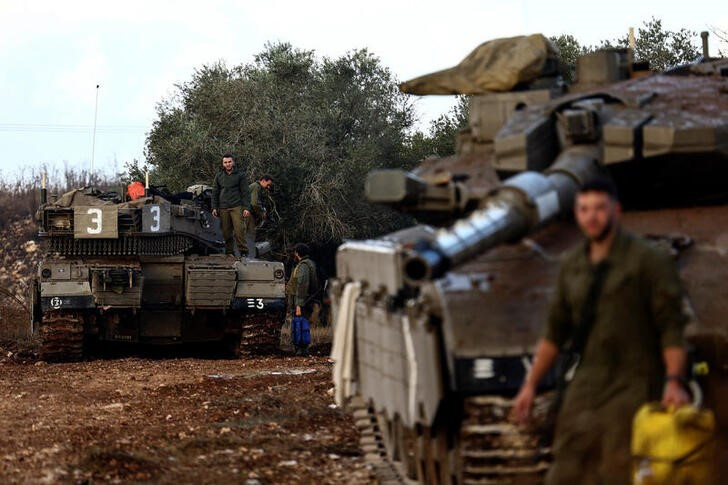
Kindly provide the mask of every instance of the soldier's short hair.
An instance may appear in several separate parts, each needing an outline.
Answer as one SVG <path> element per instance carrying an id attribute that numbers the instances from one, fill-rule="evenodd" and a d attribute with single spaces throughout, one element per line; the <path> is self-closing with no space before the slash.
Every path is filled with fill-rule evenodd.
<path id="1" fill-rule="evenodd" d="M 234 158 L 232 154 L 227 153 L 225 154 L 224 154 L 222 158 L 225 159 L 225 158 L 229 158 L 233 159 L 234 162 Z"/>
<path id="2" fill-rule="evenodd" d="M 298 243 L 294 246 L 294 250 L 300 257 L 309 256 L 310 256 L 310 248 L 307 244 L 303 243 Z"/>
<path id="3" fill-rule="evenodd" d="M 619 200 L 617 188 L 610 178 L 603 177 L 599 177 L 581 185 L 578 193 L 582 194 L 590 192 L 597 192 L 607 194 L 612 200 L 617 201 Z"/>
<path id="4" fill-rule="evenodd" d="M 273 179 L 269 174 L 265 174 L 261 176 L 259 180 L 262 181 L 273 181 Z"/>

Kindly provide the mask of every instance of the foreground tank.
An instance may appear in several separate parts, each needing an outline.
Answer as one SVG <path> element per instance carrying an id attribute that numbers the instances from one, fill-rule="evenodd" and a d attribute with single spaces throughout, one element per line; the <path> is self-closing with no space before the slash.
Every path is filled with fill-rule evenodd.
<path id="1" fill-rule="evenodd" d="M 116 193 L 101 193 L 93 189 L 74 190 L 51 202 L 44 201 L 39 211 L 40 235 L 46 252 L 33 285 L 34 321 L 40 340 L 42 357 L 49 360 L 78 360 L 96 342 L 128 342 L 159 344 L 172 344 L 192 342 L 220 342 L 235 356 L 242 351 L 270 351 L 276 349 L 285 311 L 283 263 L 225 256 L 219 221 L 210 215 L 210 192 L 197 185 L 187 193 L 154 195 L 123 203 Z"/>
<path id="2" fill-rule="evenodd" d="M 690 298 L 685 308 L 694 316 L 687 333 L 705 375 L 700 377 L 706 405 L 715 411 L 719 429 L 718 464 L 728 464 L 728 326 L 724 321 L 728 291 L 722 283 L 728 276 L 728 193 L 723 182 L 728 172 L 728 61 L 707 59 L 659 74 L 636 70 L 629 49 L 598 52 L 578 60 L 578 84 L 565 88 L 553 74 L 551 48 L 544 47 L 540 71 L 496 86 L 509 91 L 481 93 L 477 86 L 493 79 L 467 68 L 457 83 L 448 83 L 459 74 L 455 68 L 403 84 L 404 91 L 471 93 L 470 126 L 459 135 L 457 156 L 426 161 L 414 172 L 384 171 L 371 173 L 367 181 L 368 199 L 412 214 L 425 224 L 369 241 L 346 242 L 337 253 L 337 279 L 332 286 L 336 321 L 334 377 L 338 402 L 350 402 L 362 433 L 362 445 L 384 482 L 471 483 L 540 483 L 551 459 L 543 421 L 556 376 L 545 378 L 531 427 L 520 428 L 507 421 L 512 399 L 530 366 L 535 344 L 540 336 L 561 255 L 581 239 L 569 215 L 579 184 L 607 173 L 617 184 L 625 208 L 624 227 L 644 235 L 676 257 Z M 541 36 L 496 41 L 503 53 L 520 52 L 514 43 L 547 45 Z M 466 61 L 499 58 L 477 50 Z M 525 65 L 539 65 L 533 57 Z"/>

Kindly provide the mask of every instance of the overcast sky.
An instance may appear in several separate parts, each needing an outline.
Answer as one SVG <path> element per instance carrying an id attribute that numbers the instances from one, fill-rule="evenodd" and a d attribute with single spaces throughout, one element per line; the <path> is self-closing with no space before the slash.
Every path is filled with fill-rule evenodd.
<path id="1" fill-rule="evenodd" d="M 133 158 L 143 160 L 144 137 L 155 117 L 155 104 L 175 91 L 174 84 L 188 80 L 196 67 L 222 59 L 229 65 L 250 62 L 267 42 L 288 41 L 298 48 L 313 49 L 320 55 L 334 57 L 356 48 L 369 48 L 400 81 L 456 64 L 482 41 L 499 37 L 540 32 L 550 36 L 569 32 L 588 45 L 623 35 L 631 25 L 637 27 L 652 16 L 661 18 L 667 29 L 687 28 L 698 31 L 716 27 L 728 30 L 728 4 L 725 0 L 682 2 L 613 0 L 609 2 L 525 0 L 501 1 L 333 1 L 179 1 L 127 0 L 123 2 L 0 0 L 0 175 L 13 177 L 26 167 L 55 166 L 90 167 L 96 84 L 100 84 L 94 165 L 109 174 Z M 451 97 L 424 98 L 417 104 L 422 126 L 451 106 Z M 713 52 L 717 52 L 717 39 L 713 38 Z"/>

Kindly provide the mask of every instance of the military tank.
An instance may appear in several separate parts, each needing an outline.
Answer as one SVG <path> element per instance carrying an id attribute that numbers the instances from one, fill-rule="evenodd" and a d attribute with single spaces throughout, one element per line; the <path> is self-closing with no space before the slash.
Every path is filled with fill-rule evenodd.
<path id="1" fill-rule="evenodd" d="M 220 222 L 211 215 L 211 190 L 204 186 L 193 186 L 186 193 L 174 194 L 147 186 L 141 197 L 130 201 L 115 192 L 104 193 L 92 188 L 76 189 L 49 202 L 44 179 L 38 216 L 39 234 L 45 253 L 32 286 L 34 326 L 39 336 L 41 358 L 55 361 L 79 360 L 90 347 L 99 342 L 166 344 L 220 342 L 231 354 L 267 352 L 277 349 L 285 312 L 284 263 L 225 255 Z M 266 250 L 266 244 L 261 244 L 260 253 Z"/>
<path id="2" fill-rule="evenodd" d="M 530 367 L 535 347 L 543 328 L 548 300 L 554 289 L 560 256 L 581 239 L 570 215 L 576 189 L 583 183 L 606 174 L 617 184 L 624 207 L 623 225 L 675 255 L 689 295 L 686 309 L 693 317 L 686 333 L 700 365 L 704 404 L 717 413 L 720 476 L 728 476 L 728 330 L 725 320 L 728 290 L 722 283 L 728 275 L 728 191 L 723 181 L 728 173 L 728 59 L 710 59 L 705 43 L 703 58 L 659 73 L 650 71 L 645 62 L 635 62 L 631 49 L 608 49 L 579 58 L 576 83 L 567 87 L 559 78 L 556 51 L 542 35 L 487 41 L 457 66 L 400 85 L 404 93 L 470 94 L 469 126 L 458 135 L 456 156 L 425 160 L 414 172 L 387 170 L 372 172 L 365 183 L 368 200 L 414 215 L 421 224 L 374 240 L 345 242 L 337 251 L 337 276 L 331 286 L 336 326 L 333 354 L 337 403 L 350 405 L 362 434 L 361 445 L 383 483 L 540 483 L 552 459 L 544 423 L 556 378 L 553 374 L 544 379 L 530 428 L 519 427 L 507 420 L 513 398 Z"/>

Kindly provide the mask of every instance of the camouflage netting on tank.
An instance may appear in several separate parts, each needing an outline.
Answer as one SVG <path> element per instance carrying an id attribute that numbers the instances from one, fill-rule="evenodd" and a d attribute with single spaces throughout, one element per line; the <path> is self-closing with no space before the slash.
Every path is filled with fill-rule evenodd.
<path id="1" fill-rule="evenodd" d="M 527 35 L 493 40 L 483 43 L 472 52 L 457 66 L 415 78 L 400 85 L 400 90 L 405 93 L 421 95 L 428 94 L 480 94 L 493 91 L 497 92 L 508 91 L 520 84 L 531 82 L 542 76 L 550 60 L 553 66 L 557 64 L 557 50 L 546 37 L 540 34 Z"/>

